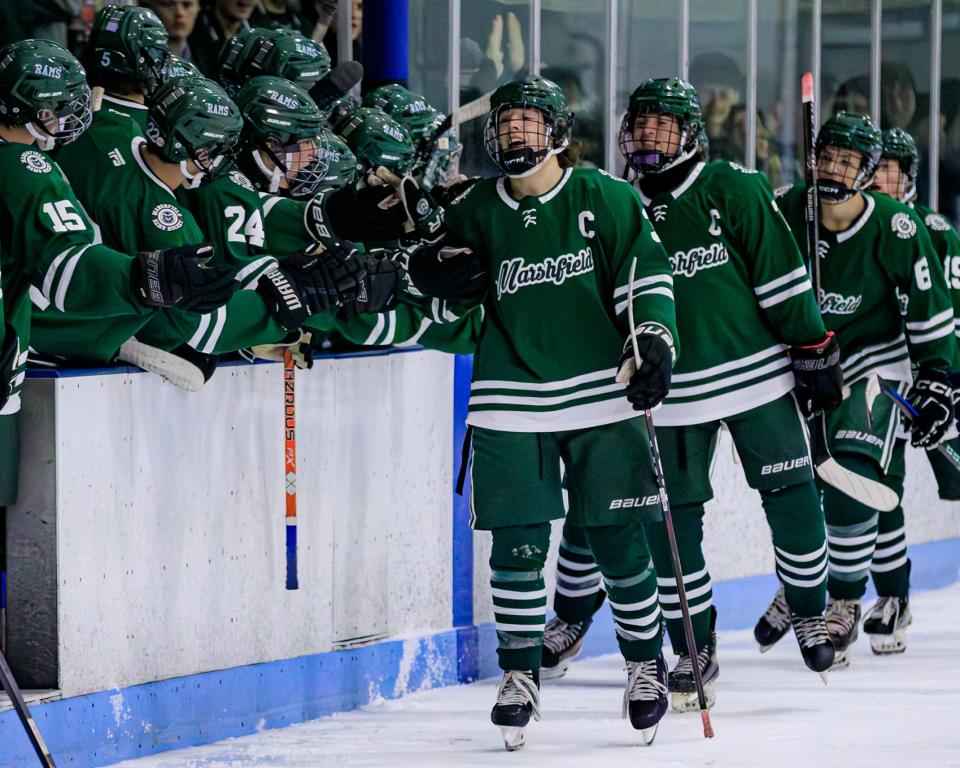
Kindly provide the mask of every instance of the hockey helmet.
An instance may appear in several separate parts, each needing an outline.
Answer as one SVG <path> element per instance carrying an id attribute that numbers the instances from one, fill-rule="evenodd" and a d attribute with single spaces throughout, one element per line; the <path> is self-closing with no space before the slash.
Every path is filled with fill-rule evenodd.
<path id="1" fill-rule="evenodd" d="M 901 193 L 897 196 L 903 203 L 912 200 L 916 195 L 916 182 L 919 169 L 920 158 L 918 147 L 912 135 L 901 128 L 892 128 L 882 132 L 882 144 L 881 159 L 888 159 L 896 162 L 903 177 L 903 187 Z"/>
<path id="2" fill-rule="evenodd" d="M 627 110 L 622 120 L 618 142 L 621 152 L 628 164 L 638 175 L 657 174 L 688 160 L 708 145 L 699 97 L 694 87 L 688 82 L 679 78 L 660 78 L 647 80 L 631 94 Z M 662 127 L 658 129 L 654 148 L 643 147 L 636 136 L 637 117 L 648 114 L 673 116 L 676 121 L 676 129 L 679 133 L 676 150 L 672 152 L 656 149 L 662 143 L 672 140 Z"/>
<path id="3" fill-rule="evenodd" d="M 818 160 L 826 146 L 854 151 L 861 155 L 861 162 L 855 178 L 849 188 L 841 181 L 818 178 L 817 187 L 819 198 L 829 203 L 839 203 L 848 199 L 858 191 L 868 186 L 878 166 L 882 151 L 882 136 L 879 127 L 869 116 L 844 112 L 840 112 L 827 120 L 818 133 L 815 148 Z"/>
<path id="4" fill-rule="evenodd" d="M 401 177 L 411 169 L 415 154 L 414 146 L 408 133 L 399 123 L 388 116 L 381 109 L 362 107 L 354 110 L 347 116 L 338 131 L 354 154 L 364 174 L 374 171 L 381 166 Z"/>
<path id="5" fill-rule="evenodd" d="M 159 18 L 150 10 L 138 7 L 109 5 L 103 7 L 96 15 L 86 53 L 86 64 L 91 85 L 110 87 L 111 79 L 120 78 L 142 88 L 144 93 L 149 96 L 163 83 L 163 72 L 169 53 L 167 32 Z"/>
<path id="6" fill-rule="evenodd" d="M 308 90 L 331 70 L 331 59 L 323 44 L 312 40 L 292 31 L 283 29 L 255 29 L 238 35 L 228 42 L 220 58 L 220 79 L 229 93 L 234 93 L 249 78 L 257 76 L 271 76 L 285 78 Z"/>

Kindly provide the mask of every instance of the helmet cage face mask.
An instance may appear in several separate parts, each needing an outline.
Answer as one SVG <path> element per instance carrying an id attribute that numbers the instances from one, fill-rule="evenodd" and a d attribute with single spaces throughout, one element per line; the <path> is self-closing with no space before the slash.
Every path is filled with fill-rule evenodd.
<path id="1" fill-rule="evenodd" d="M 640 109 L 627 112 L 622 120 L 618 142 L 621 153 L 630 167 L 640 176 L 661 173 L 693 157 L 699 148 L 700 124 L 682 120 L 678 115 L 658 109 L 651 105 L 650 109 Z M 646 131 L 643 118 L 654 115 L 658 118 L 655 132 L 651 138 L 644 138 Z M 673 118 L 663 121 L 663 117 Z"/>
<path id="2" fill-rule="evenodd" d="M 855 149 L 827 144 L 816 147 L 818 176 L 816 184 L 819 199 L 828 204 L 839 204 L 848 200 L 858 192 L 869 187 L 879 162 L 870 162 L 870 158 L 864 153 Z M 842 162 L 847 152 L 859 158 L 858 167 L 854 170 L 849 164 Z M 831 160 L 825 156 L 825 150 L 831 150 L 837 155 Z M 830 179 L 824 178 L 825 173 L 838 178 Z"/>
<path id="3" fill-rule="evenodd" d="M 572 120 L 557 118 L 538 104 L 524 101 L 502 103 L 489 114 L 485 125 L 484 140 L 487 153 L 500 170 L 510 178 L 521 178 L 531 175 L 540 169 L 549 158 L 562 152 L 568 145 Z"/>
<path id="4" fill-rule="evenodd" d="M 456 139 L 451 131 L 438 138 L 434 151 L 429 156 L 423 169 L 422 176 L 423 186 L 428 189 L 447 183 L 455 179 L 459 174 L 459 164 L 462 153 L 463 147 Z"/>
<path id="5" fill-rule="evenodd" d="M 267 182 L 267 191 L 273 194 L 285 194 L 293 198 L 305 198 L 313 195 L 326 175 L 328 168 L 328 159 L 322 149 L 320 136 L 306 138 L 283 146 L 276 142 L 270 142 L 252 150 L 252 157 L 255 164 Z M 264 160 L 264 154 L 272 161 L 272 169 Z M 282 185 L 280 181 L 286 181 L 286 186 Z"/>
<path id="6" fill-rule="evenodd" d="M 92 122 L 92 101 L 90 88 L 84 83 L 72 90 L 66 99 L 53 109 L 44 108 L 36 111 L 32 117 L 24 124 L 29 133 L 36 138 L 41 149 L 48 151 L 59 145 L 69 144 L 89 128 Z M 53 131 L 47 126 L 56 120 L 56 127 Z"/>

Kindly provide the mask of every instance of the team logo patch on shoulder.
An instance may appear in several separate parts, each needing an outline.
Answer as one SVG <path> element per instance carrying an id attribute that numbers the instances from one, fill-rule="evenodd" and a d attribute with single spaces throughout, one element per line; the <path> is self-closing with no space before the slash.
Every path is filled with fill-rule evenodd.
<path id="1" fill-rule="evenodd" d="M 745 174 L 756 174 L 758 170 L 752 170 L 738 164 L 732 161 L 728 161 L 729 166 L 735 170 Z"/>
<path id="2" fill-rule="evenodd" d="M 28 170 L 34 173 L 48 173 L 53 169 L 50 163 L 40 152 L 29 150 L 22 153 L 20 157 L 21 162 L 25 165 Z"/>
<path id="3" fill-rule="evenodd" d="M 908 214 L 901 212 L 897 212 L 891 219 L 891 230 L 901 239 L 909 239 L 915 236 L 917 231 L 917 227 L 915 222 Z"/>
<path id="4" fill-rule="evenodd" d="M 153 223 L 157 228 L 168 232 L 177 230 L 183 226 L 183 219 L 179 210 L 173 205 L 164 203 L 156 206 L 152 212 L 152 219 Z"/>
<path id="5" fill-rule="evenodd" d="M 930 213 L 925 217 L 924 222 L 927 227 L 936 231 L 949 231 L 951 227 L 945 217 L 937 213 Z"/>
<path id="6" fill-rule="evenodd" d="M 234 170 L 229 173 L 230 180 L 235 184 L 250 191 L 256 191 L 252 183 L 244 174 L 239 171 Z"/>

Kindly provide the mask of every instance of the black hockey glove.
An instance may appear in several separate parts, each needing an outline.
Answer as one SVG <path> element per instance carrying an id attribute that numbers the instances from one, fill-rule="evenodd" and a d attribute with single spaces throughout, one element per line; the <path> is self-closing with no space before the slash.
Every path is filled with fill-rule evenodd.
<path id="1" fill-rule="evenodd" d="M 372 242 L 396 240 L 404 236 L 407 217 L 403 206 L 393 187 L 382 185 L 365 187 L 359 190 L 352 187 L 322 191 L 309 201 L 305 214 L 305 223 L 308 231 L 319 243 L 339 239 Z"/>
<path id="2" fill-rule="evenodd" d="M 241 285 L 234 278 L 237 268 L 209 264 L 215 250 L 211 244 L 183 245 L 172 249 L 139 252 L 133 262 L 131 272 L 131 282 L 134 294 L 143 305 L 156 308 L 176 308 L 202 313 L 212 312 L 224 305 Z"/>
<path id="3" fill-rule="evenodd" d="M 358 282 L 356 291 L 348 295 L 341 295 L 345 318 L 350 319 L 361 313 L 376 313 L 388 311 L 394 308 L 402 285 L 402 269 L 389 258 L 386 251 L 374 251 L 359 257 L 365 267 L 365 274 Z"/>
<path id="4" fill-rule="evenodd" d="M 795 396 L 802 414 L 807 418 L 819 411 L 829 412 L 837 408 L 842 402 L 843 376 L 840 364 L 840 350 L 834 333 L 830 330 L 824 340 L 816 344 L 791 347 L 790 354 L 795 380 Z"/>
<path id="5" fill-rule="evenodd" d="M 403 250 L 397 260 L 404 267 L 407 291 L 414 296 L 427 296 L 469 303 L 479 303 L 485 295 L 488 281 L 488 270 L 483 260 L 471 248 L 448 245 L 422 243 Z"/>
<path id="6" fill-rule="evenodd" d="M 943 369 L 925 366 L 921 366 L 913 385 L 905 397 L 917 413 L 910 424 L 911 442 L 914 447 L 933 447 L 941 441 L 950 426 L 953 414 L 953 392 L 949 382 L 949 373 Z"/>
<path id="7" fill-rule="evenodd" d="M 448 183 L 435 186 L 430 190 L 430 194 L 439 205 L 446 206 L 450 204 L 475 184 L 483 179 L 480 177 L 469 177 L 461 176 Z"/>
<path id="8" fill-rule="evenodd" d="M 0 411 L 5 406 L 11 394 L 13 387 L 12 382 L 17 365 L 17 360 L 19 348 L 19 338 L 13 326 L 8 323 L 4 323 L 4 335 L 2 345 L 0 345 Z"/>
<path id="9" fill-rule="evenodd" d="M 444 209 L 436 203 L 429 192 L 421 188 L 412 176 L 406 175 L 401 179 L 397 193 L 403 206 L 407 219 L 407 225 L 411 232 L 424 241 L 430 243 L 437 243 L 443 237 Z"/>
<path id="10" fill-rule="evenodd" d="M 258 283 L 257 290 L 264 298 L 268 307 L 283 327 L 289 331 L 296 330 L 312 314 L 335 312 L 341 303 L 341 297 L 354 295 L 365 272 L 364 264 L 357 256 L 357 252 L 350 243 L 342 243 L 328 249 L 322 248 L 308 252 L 300 252 L 287 257 L 279 267 L 265 274 Z"/>
<path id="11" fill-rule="evenodd" d="M 673 358 L 670 335 L 661 325 L 646 323 L 639 326 L 634 332 L 641 361 L 638 370 L 632 342 L 628 337 L 618 363 L 617 381 L 626 385 L 626 397 L 633 405 L 634 410 L 648 410 L 658 405 L 668 395 L 671 379 Z"/>

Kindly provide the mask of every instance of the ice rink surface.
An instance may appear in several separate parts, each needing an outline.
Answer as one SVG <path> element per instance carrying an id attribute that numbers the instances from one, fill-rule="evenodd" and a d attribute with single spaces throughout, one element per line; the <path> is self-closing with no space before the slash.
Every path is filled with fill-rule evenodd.
<path id="1" fill-rule="evenodd" d="M 803 666 L 792 633 L 766 655 L 760 655 L 749 631 L 721 633 L 719 644 L 720 674 L 717 702 L 711 714 L 717 738 L 704 741 L 697 714 L 665 716 L 654 744 L 645 748 L 620 714 L 625 675 L 618 655 L 577 662 L 563 680 L 545 683 L 541 692 L 543 719 L 527 728 L 527 746 L 512 755 L 503 750 L 499 732 L 488 720 L 498 681 L 422 692 L 309 723 L 119 764 L 128 768 L 218 768 L 254 766 L 277 768 L 312 768 L 316 766 L 390 766 L 444 768 L 455 766 L 500 766 L 540 768 L 655 765 L 659 768 L 860 768 L 946 768 L 960 765 L 960 586 L 915 595 L 912 604 L 914 622 L 908 634 L 908 650 L 901 656 L 875 657 L 862 633 L 849 668 L 831 673 L 828 686 Z"/>

